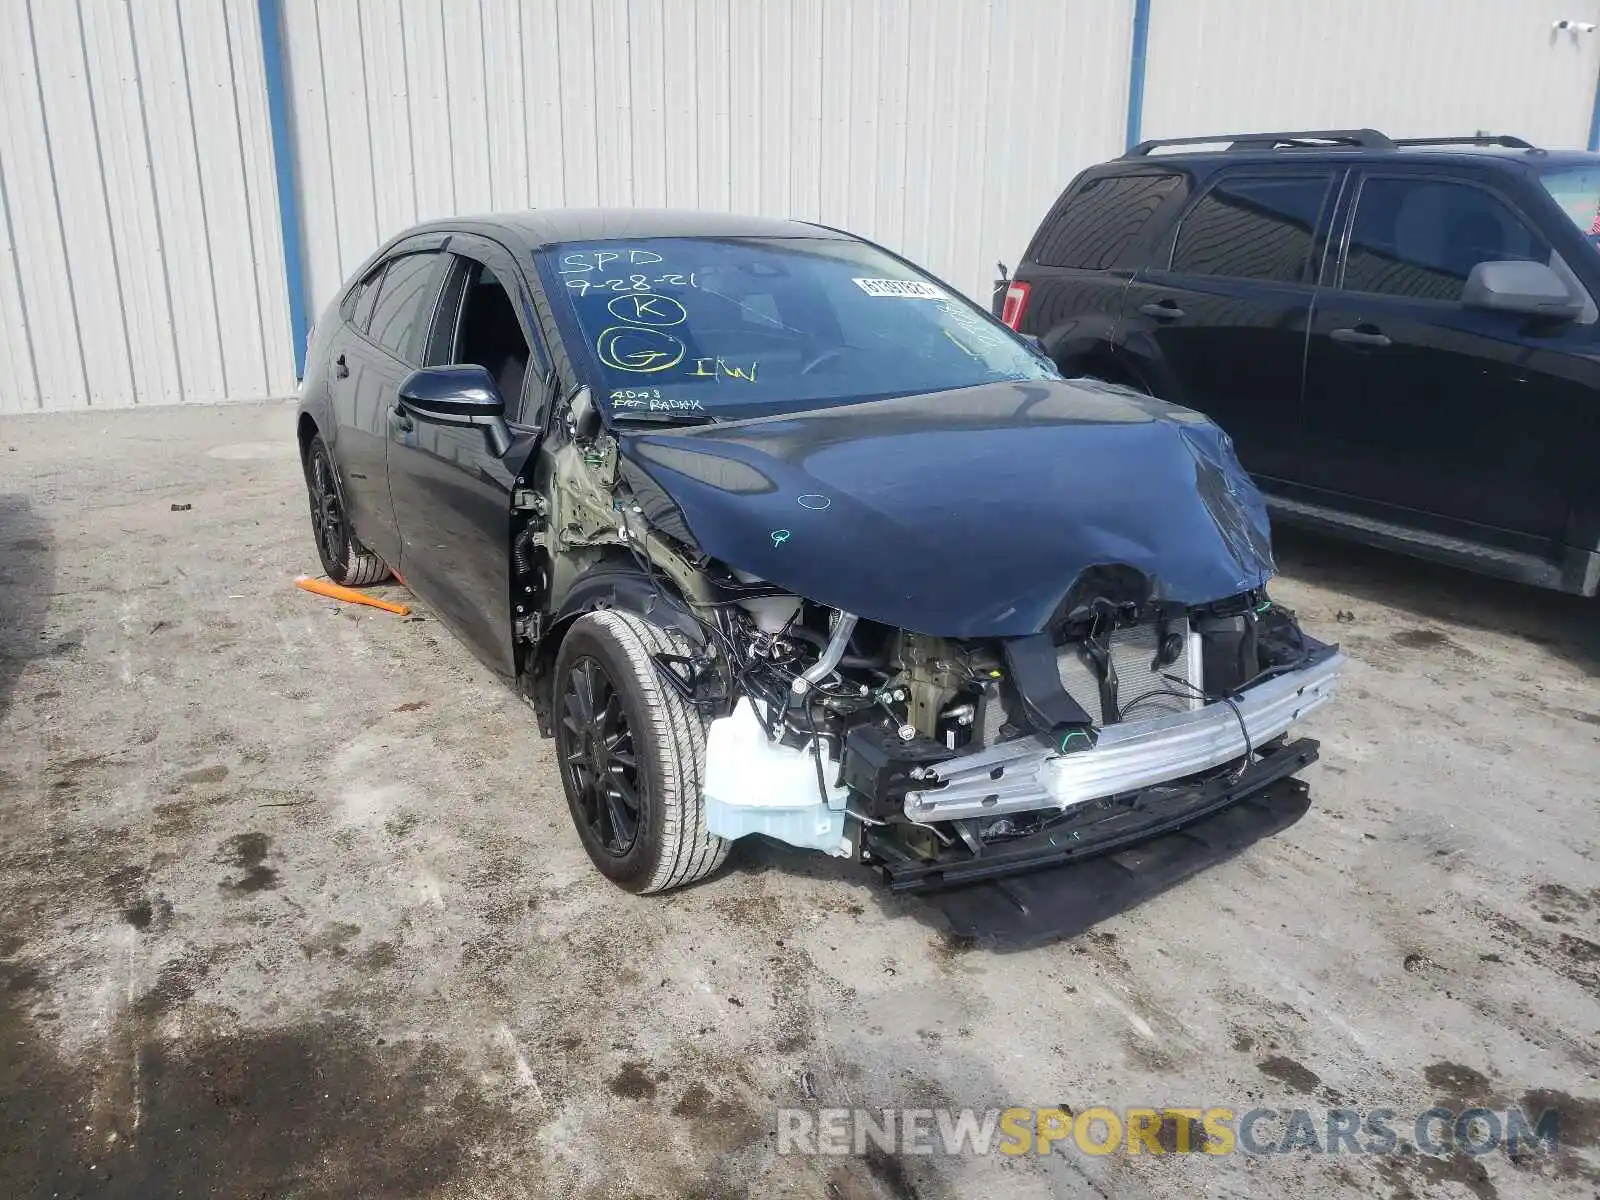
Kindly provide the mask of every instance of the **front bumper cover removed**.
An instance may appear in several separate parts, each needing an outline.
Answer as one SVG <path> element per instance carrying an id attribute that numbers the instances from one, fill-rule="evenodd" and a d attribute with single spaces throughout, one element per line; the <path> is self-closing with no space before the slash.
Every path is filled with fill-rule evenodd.
<path id="1" fill-rule="evenodd" d="M 1033 835 L 984 845 L 978 855 L 956 846 L 932 860 L 912 855 L 887 831 L 875 827 L 865 831 L 864 846 L 878 861 L 880 872 L 893 892 L 933 892 L 1074 863 L 1115 852 L 1193 826 L 1240 803 L 1270 793 L 1307 795 L 1304 783 L 1291 777 L 1318 759 L 1318 742 L 1304 737 L 1262 753 L 1241 774 L 1188 783 L 1162 784 L 1096 804 L 1089 804 Z M 1206 865 L 1203 858 L 1183 874 Z"/>
<path id="2" fill-rule="evenodd" d="M 1038 737 L 1021 738 L 939 764 L 933 785 L 907 792 L 904 807 L 907 818 L 918 823 L 993 817 L 1055 808 L 1063 811 L 1099 798 L 1129 793 L 1211 769 L 1246 754 L 1249 748 L 1263 745 L 1333 698 L 1345 659 L 1334 646 L 1319 647 L 1304 666 L 1249 687 L 1234 697 L 1234 705 L 1214 701 L 1197 710 L 1103 726 L 1094 747 L 1065 754 Z"/>

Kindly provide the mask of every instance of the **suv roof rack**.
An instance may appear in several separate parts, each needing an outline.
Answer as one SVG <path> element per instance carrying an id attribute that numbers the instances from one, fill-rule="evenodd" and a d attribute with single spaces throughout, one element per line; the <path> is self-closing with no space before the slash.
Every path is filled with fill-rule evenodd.
<path id="1" fill-rule="evenodd" d="M 1537 149 L 1533 144 L 1519 137 L 1508 135 L 1479 134 L 1472 136 L 1420 137 L 1395 139 L 1396 146 L 1462 145 L 1485 146 L 1495 146 L 1519 149 Z"/>
<path id="2" fill-rule="evenodd" d="M 1397 143 L 1384 134 L 1372 128 L 1355 129 L 1246 133 L 1239 133 L 1145 140 L 1125 152 L 1124 158 L 1147 156 L 1153 150 L 1162 147 L 1226 143 L 1229 151 L 1287 148 L 1327 148 L 1344 146 L 1371 149 L 1394 149 Z"/>

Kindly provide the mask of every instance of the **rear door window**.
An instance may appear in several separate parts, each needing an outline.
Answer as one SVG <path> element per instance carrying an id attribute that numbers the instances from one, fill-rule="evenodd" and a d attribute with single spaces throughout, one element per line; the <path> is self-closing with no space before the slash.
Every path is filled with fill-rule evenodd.
<path id="1" fill-rule="evenodd" d="M 1185 177 L 1176 173 L 1142 174 L 1093 178 L 1061 197 L 1044 222 L 1027 258 L 1046 266 L 1103 271 L 1119 263 L 1165 200 L 1185 186 Z"/>
<path id="2" fill-rule="evenodd" d="M 1419 177 L 1368 177 L 1361 186 L 1351 229 L 1342 285 L 1347 290 L 1443 301 L 1459 301 L 1470 270 L 1480 262 L 1518 260 L 1551 262 L 1551 247 L 1490 191 L 1471 183 Z"/>
<path id="3" fill-rule="evenodd" d="M 390 261 L 384 275 L 370 321 L 369 336 L 397 357 L 409 361 L 413 356 L 409 353 L 414 341 L 412 335 L 419 323 L 429 318 L 429 305 L 434 295 L 433 285 L 439 252 L 430 251 L 400 256 Z"/>
<path id="4" fill-rule="evenodd" d="M 367 274 L 348 294 L 342 307 L 343 314 L 352 325 L 363 333 L 367 331 L 380 288 L 382 276 L 387 265 L 385 262 Z"/>
<path id="5" fill-rule="evenodd" d="M 1312 254 L 1317 226 L 1332 183 L 1332 172 L 1252 177 L 1231 175 L 1219 181 L 1198 201 L 1181 222 L 1173 250 L 1171 270 L 1178 273 L 1286 283 L 1304 283 L 1312 280 Z"/>

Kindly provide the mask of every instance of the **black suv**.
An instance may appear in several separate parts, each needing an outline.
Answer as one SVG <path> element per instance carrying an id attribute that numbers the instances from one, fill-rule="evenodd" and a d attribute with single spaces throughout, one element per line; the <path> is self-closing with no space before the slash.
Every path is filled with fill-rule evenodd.
<path id="1" fill-rule="evenodd" d="M 1600 586 L 1600 251 L 1600 154 L 1544 151 L 1514 137 L 1399 139 L 1365 129 L 1150 140 L 1074 179 L 1039 227 L 1014 278 L 996 286 L 996 311 L 1013 329 L 1036 336 L 1063 371 L 1121 382 L 1201 411 L 1228 429 L 1279 519 L 1336 530 L 1357 539 L 1564 591 L 1593 595 Z"/>

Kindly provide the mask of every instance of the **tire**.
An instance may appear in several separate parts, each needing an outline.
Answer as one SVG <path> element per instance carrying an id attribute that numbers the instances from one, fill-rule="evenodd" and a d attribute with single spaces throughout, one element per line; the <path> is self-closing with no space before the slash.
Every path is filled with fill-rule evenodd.
<path id="1" fill-rule="evenodd" d="M 320 434 L 313 437 L 307 449 L 305 467 L 314 537 L 324 570 L 333 582 L 347 586 L 364 586 L 380 582 L 391 574 L 388 566 L 359 541 L 345 511 L 340 483 L 330 452 Z"/>
<path id="2" fill-rule="evenodd" d="M 626 611 L 608 610 L 584 615 L 572 625 L 560 645 L 554 671 L 552 721 L 559 767 L 573 821 L 590 859 L 603 874 L 628 891 L 647 895 L 680 887 L 708 876 L 725 862 L 730 842 L 707 832 L 703 785 L 706 753 L 704 722 L 694 707 L 662 681 L 651 655 L 691 653 L 686 640 Z"/>

